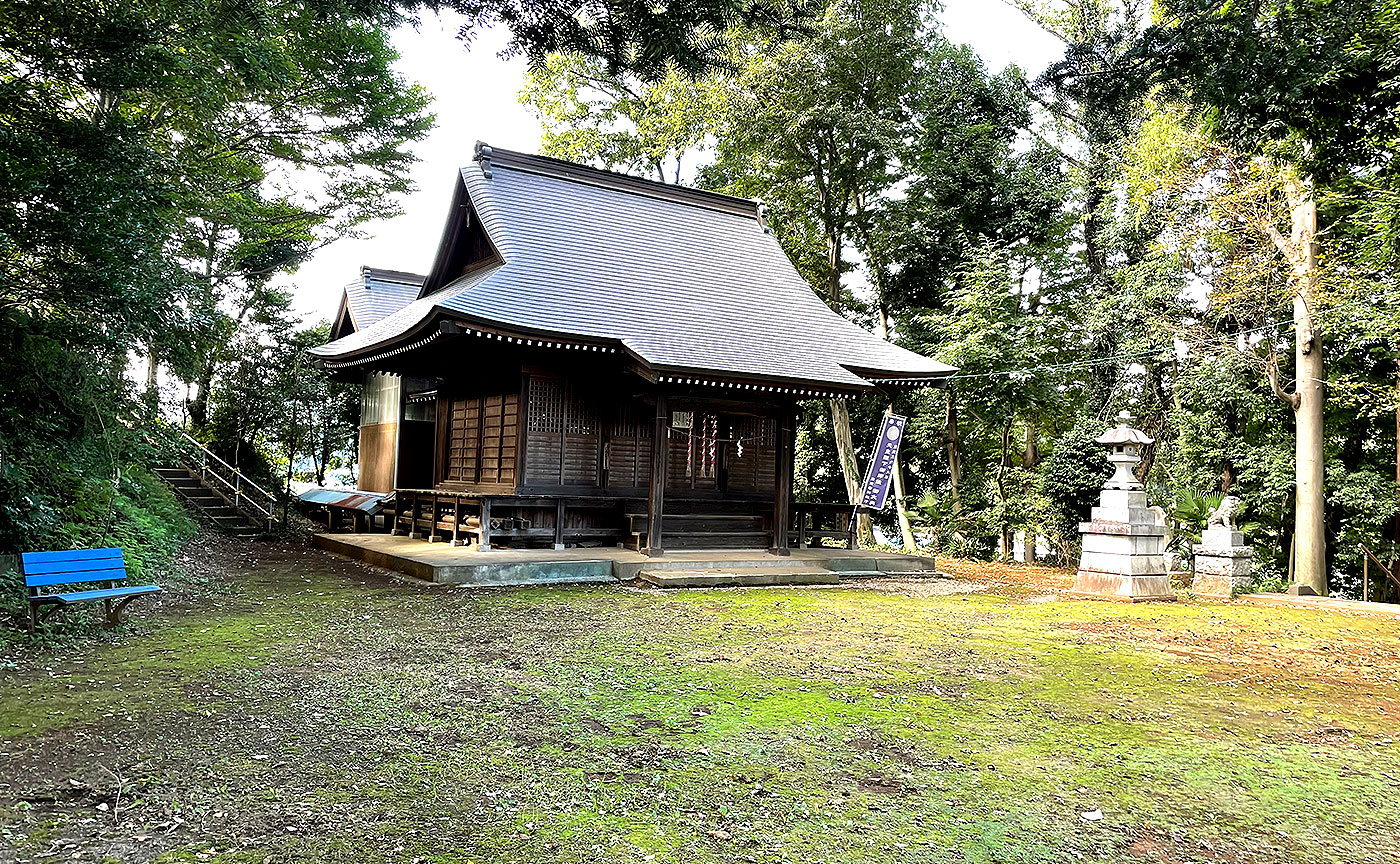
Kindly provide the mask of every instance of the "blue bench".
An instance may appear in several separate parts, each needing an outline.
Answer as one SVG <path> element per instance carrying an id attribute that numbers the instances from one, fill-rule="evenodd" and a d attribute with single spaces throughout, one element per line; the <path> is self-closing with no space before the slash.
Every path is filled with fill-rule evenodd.
<path id="1" fill-rule="evenodd" d="M 127 576 L 123 553 L 120 548 L 23 553 L 20 557 L 20 568 L 28 593 L 30 634 L 35 633 L 38 624 L 57 611 L 75 603 L 101 600 L 104 605 L 107 626 L 120 624 L 124 607 L 137 597 L 162 592 L 157 585 L 118 586 Z M 40 593 L 39 588 L 73 585 L 77 583 L 103 583 L 105 588 L 57 593 Z M 42 607 L 50 607 L 41 614 Z"/>

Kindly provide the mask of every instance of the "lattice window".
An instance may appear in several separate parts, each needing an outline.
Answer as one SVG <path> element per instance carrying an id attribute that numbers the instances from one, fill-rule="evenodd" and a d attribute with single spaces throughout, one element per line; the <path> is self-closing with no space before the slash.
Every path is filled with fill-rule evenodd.
<path id="1" fill-rule="evenodd" d="M 758 444 L 763 447 L 772 448 L 776 446 L 777 440 L 776 421 L 771 418 L 761 418 L 758 423 L 759 427 L 758 434 Z"/>
<path id="2" fill-rule="evenodd" d="M 530 381 L 528 401 L 528 430 L 532 432 L 558 433 L 563 431 L 564 425 L 565 403 L 563 382 L 558 379 L 531 377 Z"/>
<path id="3" fill-rule="evenodd" d="M 565 402 L 565 432 L 570 435 L 597 435 L 600 427 L 598 412 L 595 406 L 586 394 L 580 393 L 570 387 Z"/>
<path id="4" fill-rule="evenodd" d="M 653 421 L 647 409 L 649 406 L 639 402 L 625 402 L 618 405 L 611 428 L 610 437 L 615 438 L 627 437 L 632 438 L 651 438 Z"/>

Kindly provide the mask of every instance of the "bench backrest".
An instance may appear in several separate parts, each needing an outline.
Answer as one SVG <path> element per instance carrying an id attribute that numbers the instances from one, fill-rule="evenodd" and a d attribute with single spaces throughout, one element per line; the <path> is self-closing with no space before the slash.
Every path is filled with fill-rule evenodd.
<path id="1" fill-rule="evenodd" d="M 34 588 L 83 582 L 96 582 L 125 579 L 127 575 L 122 550 L 117 548 L 22 553 L 20 557 L 20 568 L 27 588 Z"/>

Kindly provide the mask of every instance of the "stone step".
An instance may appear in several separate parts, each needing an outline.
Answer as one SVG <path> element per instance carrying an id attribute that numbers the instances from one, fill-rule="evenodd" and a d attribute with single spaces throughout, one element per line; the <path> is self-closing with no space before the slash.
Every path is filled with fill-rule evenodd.
<path id="1" fill-rule="evenodd" d="M 163 467 L 153 468 L 154 473 L 170 486 L 185 503 L 196 510 L 222 531 L 245 541 L 264 537 L 264 530 L 261 524 L 255 522 L 230 504 L 182 467 Z"/>
<path id="2" fill-rule="evenodd" d="M 813 567 L 789 566 L 728 567 L 713 569 L 680 569 L 647 567 L 639 572 L 638 578 L 654 587 L 669 588 L 759 587 L 766 586 L 829 584 L 839 583 L 840 577 L 832 571 Z"/>

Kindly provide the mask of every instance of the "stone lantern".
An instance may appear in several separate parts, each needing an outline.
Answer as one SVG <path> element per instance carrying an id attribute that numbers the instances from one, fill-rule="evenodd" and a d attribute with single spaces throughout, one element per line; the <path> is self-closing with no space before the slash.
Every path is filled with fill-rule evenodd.
<path id="1" fill-rule="evenodd" d="M 1116 468 L 1101 491 L 1099 505 L 1092 509 L 1090 521 L 1081 523 L 1082 554 L 1072 593 L 1082 597 L 1135 601 L 1176 599 L 1167 574 L 1164 557 L 1167 528 L 1164 514 L 1158 509 L 1149 507 L 1145 491 L 1133 472 L 1140 460 L 1142 446 L 1153 444 L 1153 439 L 1130 425 L 1133 418 L 1126 411 L 1119 414 L 1118 424 L 1095 440 L 1109 449 L 1108 459 Z"/>

